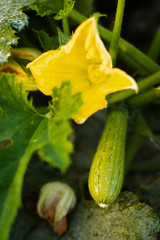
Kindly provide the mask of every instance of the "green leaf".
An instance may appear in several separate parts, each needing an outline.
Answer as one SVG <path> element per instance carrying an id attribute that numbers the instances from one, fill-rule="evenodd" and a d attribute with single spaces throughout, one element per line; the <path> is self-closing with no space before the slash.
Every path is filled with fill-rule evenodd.
<path id="1" fill-rule="evenodd" d="M 24 174 L 33 151 L 32 147 L 29 142 L 33 135 L 35 130 L 38 126 L 42 118 L 37 114 L 32 105 L 27 99 L 27 95 L 20 84 L 17 84 L 15 75 L 3 75 L 0 79 L 1 88 L 0 89 L 0 103 L 1 109 L 0 126 L 0 130 L 1 134 L 0 137 L 1 145 L 0 154 L 1 158 L 0 163 L 0 224 L 1 240 L 7 240 L 10 228 L 16 214 L 17 210 L 21 203 L 20 198 L 23 179 Z M 3 144 L 4 142 L 8 142 L 8 144 Z"/>
<path id="2" fill-rule="evenodd" d="M 54 18 L 57 20 L 59 20 L 68 15 L 71 10 L 73 9 L 75 2 L 76 1 L 70 0 L 64 0 L 64 5 L 63 10 L 62 8 Z"/>
<path id="3" fill-rule="evenodd" d="M 69 41 L 70 37 L 64 33 L 62 32 L 60 28 L 57 28 L 58 34 L 59 45 L 64 45 Z"/>
<path id="4" fill-rule="evenodd" d="M 133 239 L 150 240 L 157 239 L 156 236 L 157 233 L 160 229 L 159 220 L 156 216 L 152 211 L 151 207 L 144 204 L 139 203 L 137 197 L 130 192 L 125 192 L 120 194 L 120 195 L 116 201 L 105 208 L 101 208 L 92 201 L 85 204 L 87 205 L 80 204 L 74 212 L 71 217 L 70 227 L 68 233 L 62 237 L 62 240 L 87 240 L 108 239 L 113 240 L 117 239 L 121 240 L 128 239 Z"/>
<path id="5" fill-rule="evenodd" d="M 70 0 L 35 0 L 31 7 L 31 9 L 36 11 L 38 15 L 42 16 L 41 17 L 52 14 L 56 14 L 55 19 L 57 20 L 61 19 L 65 16 L 71 11 L 74 6 L 74 2 L 76 1 Z"/>
<path id="6" fill-rule="evenodd" d="M 7 61 L 7 59 L 10 55 L 10 51 L 11 45 L 16 45 L 18 40 L 18 39 L 15 35 L 16 31 L 15 30 L 19 31 L 24 28 L 24 26 L 28 24 L 28 17 L 23 13 L 22 12 L 22 8 L 30 5 L 33 1 L 34 0 L 1 0 L 0 3 L 1 14 L 0 15 L 0 63 Z"/>
<path id="7" fill-rule="evenodd" d="M 0 81 L 1 85 L 0 92 L 0 133 L 1 131 L 0 140 L 0 154 L 1 158 L 0 163 L 0 226 L 1 240 L 7 240 L 11 225 L 15 217 L 17 210 L 21 203 L 21 191 L 25 172 L 33 152 L 38 150 L 42 152 L 43 158 L 53 166 L 55 166 L 61 170 L 64 171 L 70 163 L 69 155 L 72 150 L 72 145 L 68 139 L 68 135 L 72 132 L 68 120 L 76 108 L 77 107 L 73 107 L 73 102 L 78 99 L 75 94 L 72 100 L 71 90 L 71 86 L 67 85 L 62 86 L 61 90 L 56 89 L 57 94 L 52 96 L 59 98 L 55 100 L 53 99 L 50 105 L 51 112 L 45 117 L 37 113 L 32 104 L 27 98 L 27 94 L 22 87 L 22 85 L 17 82 L 16 76 L 9 74 L 1 75 Z M 65 99 L 60 99 L 65 96 L 63 93 L 71 95 L 66 97 L 66 104 L 70 104 L 65 106 Z M 65 107 L 67 109 L 64 114 L 59 111 L 64 111 Z"/>
<path id="8" fill-rule="evenodd" d="M 73 147 L 70 141 L 68 141 L 68 137 L 71 134 L 72 130 L 68 121 L 72 116 L 73 114 L 77 112 L 80 106 L 82 105 L 81 94 L 76 94 L 72 96 L 72 88 L 70 82 L 64 82 L 60 88 L 54 88 L 53 91 L 52 100 L 49 107 L 51 112 L 48 114 L 53 114 L 54 118 L 50 118 L 47 124 L 48 131 L 47 135 L 43 135 L 43 131 L 40 131 L 41 136 L 46 139 L 46 143 L 44 147 L 39 151 L 40 156 L 52 166 L 60 168 L 63 172 L 71 164 L 69 156 L 73 151 Z"/>
<path id="9" fill-rule="evenodd" d="M 58 45 L 58 40 L 57 36 L 50 37 L 44 30 L 39 30 L 41 31 L 35 31 L 37 32 L 39 41 L 44 51 L 45 52 L 49 50 L 55 49 L 58 48 L 59 44 Z"/>
<path id="10" fill-rule="evenodd" d="M 55 87 L 53 90 L 52 100 L 50 106 L 50 108 L 54 114 L 54 119 L 58 122 L 69 119 L 73 114 L 77 113 L 79 108 L 82 104 L 81 93 L 77 93 L 73 95 L 72 94 L 72 87 L 70 83 L 71 82 L 63 82 L 61 88 L 59 88 Z"/>

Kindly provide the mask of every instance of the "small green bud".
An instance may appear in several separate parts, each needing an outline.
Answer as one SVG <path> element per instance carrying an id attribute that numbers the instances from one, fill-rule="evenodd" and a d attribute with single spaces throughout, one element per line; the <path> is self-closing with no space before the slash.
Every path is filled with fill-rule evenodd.
<path id="1" fill-rule="evenodd" d="M 70 210 L 74 208 L 76 201 L 76 197 L 74 192 L 72 188 L 66 184 L 61 182 L 51 182 L 44 185 L 41 190 L 40 195 L 37 206 L 37 211 L 39 216 L 47 220 L 48 221 L 51 228 L 56 234 L 60 236 L 61 235 L 67 230 L 67 221 L 66 216 Z"/>
<path id="2" fill-rule="evenodd" d="M 17 56 L 16 57 L 32 61 L 32 60 L 36 59 L 40 54 L 41 56 L 41 52 L 39 50 L 31 48 L 25 48 L 21 47 L 23 48 L 13 48 L 10 50 L 13 56 Z"/>

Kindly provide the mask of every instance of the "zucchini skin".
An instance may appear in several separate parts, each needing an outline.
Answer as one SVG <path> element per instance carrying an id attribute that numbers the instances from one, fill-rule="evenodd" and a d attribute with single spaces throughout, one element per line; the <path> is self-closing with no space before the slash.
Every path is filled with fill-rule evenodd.
<path id="1" fill-rule="evenodd" d="M 89 184 L 89 190 L 92 197 L 101 207 L 105 207 L 105 205 L 114 201 L 118 195 L 120 193 L 123 181 L 124 169 L 125 142 L 127 126 L 127 115 L 125 111 L 120 109 L 116 109 L 111 111 L 108 115 L 107 123 L 102 136 L 98 147 L 92 163 L 89 175 L 88 186 Z"/>

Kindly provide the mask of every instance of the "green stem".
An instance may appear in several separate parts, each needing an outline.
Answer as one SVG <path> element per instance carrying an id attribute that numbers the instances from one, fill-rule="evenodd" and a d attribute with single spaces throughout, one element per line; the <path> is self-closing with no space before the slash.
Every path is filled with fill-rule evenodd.
<path id="1" fill-rule="evenodd" d="M 153 73 L 160 70 L 160 66 L 157 64 L 151 59 L 135 47 L 131 44 L 124 40 L 125 39 L 120 38 L 119 41 L 119 47 L 124 53 L 132 58 L 138 64 L 149 73 Z M 69 17 L 79 24 L 87 19 L 86 17 L 78 12 L 74 9 L 69 13 Z M 110 31 L 103 27 L 99 25 L 98 26 L 98 27 L 101 37 L 106 41 L 110 43 L 112 38 L 112 34 Z"/>
<path id="2" fill-rule="evenodd" d="M 124 66 L 126 65 L 128 70 L 129 69 L 131 70 L 129 71 L 136 72 L 144 72 L 144 71 L 140 65 L 133 59 L 129 56 L 124 53 L 120 48 L 118 51 L 118 55 L 122 62 L 123 62 Z"/>
<path id="3" fill-rule="evenodd" d="M 136 126 L 137 132 L 138 132 L 143 136 L 149 138 L 150 140 L 154 138 L 154 136 L 149 126 L 148 125 L 148 124 L 145 119 L 141 113 L 139 113 L 138 115 L 137 113 L 136 122 Z"/>
<path id="4" fill-rule="evenodd" d="M 153 134 L 143 116 L 141 113 L 138 113 L 135 120 L 135 127 L 136 125 L 135 133 L 134 133 L 128 146 L 126 151 L 125 166 L 125 172 L 127 172 L 130 167 L 135 156 L 138 150 L 142 143 L 144 138 L 149 138 L 149 139 L 153 144 L 154 147 L 159 150 L 160 148 L 160 142 L 158 138 Z M 137 164 L 140 165 L 137 167 L 143 166 L 145 166 L 141 163 Z M 160 164 L 159 165 L 160 167 Z"/>
<path id="5" fill-rule="evenodd" d="M 127 101 L 127 104 L 130 106 L 135 107 L 140 106 L 153 102 L 159 98 L 160 98 L 160 89 L 154 88 L 152 89 L 151 89 L 141 94 L 139 94 L 136 96 L 134 96 Z"/>
<path id="6" fill-rule="evenodd" d="M 160 27 L 159 27 L 155 35 L 150 47 L 148 51 L 148 56 L 155 61 L 156 61 L 160 53 Z"/>
<path id="7" fill-rule="evenodd" d="M 65 17 L 62 19 L 63 30 L 65 34 L 69 36 L 70 34 L 69 28 L 68 19 L 69 18 Z"/>
<path id="8" fill-rule="evenodd" d="M 139 81 L 138 84 L 139 92 L 142 91 L 143 91 L 154 86 L 155 85 L 160 83 L 160 71 L 157 72 L 152 75 L 150 75 L 150 76 Z"/>
<path id="9" fill-rule="evenodd" d="M 138 114 L 137 117 L 137 122 L 136 129 L 137 127 L 137 132 L 141 133 L 141 135 L 148 138 L 153 145 L 155 149 L 156 148 L 159 152 L 160 148 L 160 139 L 155 135 L 154 134 L 151 129 L 147 122 L 146 121 L 142 114 Z"/>
<path id="10" fill-rule="evenodd" d="M 146 90 L 148 88 L 150 88 L 159 83 L 160 83 L 160 71 L 159 71 L 155 73 L 146 78 L 143 79 L 136 84 L 138 84 L 139 92 Z M 109 104 L 113 104 L 113 103 L 121 101 L 134 95 L 135 93 L 135 91 L 131 90 L 126 90 L 124 91 L 112 94 L 107 96 L 107 100 Z"/>
<path id="11" fill-rule="evenodd" d="M 125 173 L 127 173 L 135 156 L 137 152 L 141 145 L 144 138 L 144 137 L 140 135 L 136 130 L 132 137 L 128 146 L 126 150 L 125 159 Z"/>
<path id="12" fill-rule="evenodd" d="M 160 70 L 160 66 L 157 64 L 151 59 L 146 55 L 139 50 L 131 44 L 124 40 L 125 39 L 120 38 L 119 41 L 119 49 L 121 49 L 126 55 L 130 57 L 146 71 L 148 72 L 146 73 L 152 73 L 156 72 Z M 112 33 L 108 30 L 101 26 L 98 26 L 99 31 L 102 38 L 108 42 L 112 41 L 111 40 Z"/>
<path id="13" fill-rule="evenodd" d="M 113 64 L 113 66 L 114 66 L 116 62 L 117 54 L 119 46 L 119 42 L 121 30 L 123 18 L 124 9 L 125 5 L 125 0 L 118 0 L 118 3 L 116 13 L 115 21 L 113 30 L 111 43 L 110 45 L 109 52 L 111 56 Z"/>
<path id="14" fill-rule="evenodd" d="M 132 171 L 141 171 L 145 172 L 149 171 L 147 172 L 154 171 L 160 171 L 160 155 L 159 155 L 155 157 L 149 161 L 137 162 L 133 164 L 132 163 L 131 170 Z"/>
<path id="15" fill-rule="evenodd" d="M 108 104 L 111 105 L 115 103 L 126 99 L 134 95 L 135 95 L 135 91 L 133 90 L 125 90 L 123 91 L 111 94 L 106 97 Z"/>

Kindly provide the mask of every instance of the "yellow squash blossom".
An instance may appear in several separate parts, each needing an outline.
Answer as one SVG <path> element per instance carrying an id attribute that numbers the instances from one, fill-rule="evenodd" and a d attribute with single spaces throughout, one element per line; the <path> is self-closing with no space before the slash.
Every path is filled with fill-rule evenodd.
<path id="1" fill-rule="evenodd" d="M 30 69 L 36 81 L 39 90 L 46 95 L 51 95 L 53 87 L 60 87 L 63 81 L 71 81 L 73 93 L 82 92 L 83 105 L 79 110 L 72 118 L 79 124 L 83 123 L 87 118 L 97 111 L 107 107 L 106 95 L 125 89 L 132 89 L 137 91 L 137 85 L 134 79 L 121 70 L 116 68 L 112 68 L 112 63 L 111 58 L 102 41 L 100 38 L 97 28 L 95 17 L 92 17 L 83 22 L 76 30 L 71 39 L 66 45 L 60 47 L 60 49 L 55 50 L 51 50 L 41 55 L 32 62 L 27 65 Z"/>

